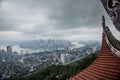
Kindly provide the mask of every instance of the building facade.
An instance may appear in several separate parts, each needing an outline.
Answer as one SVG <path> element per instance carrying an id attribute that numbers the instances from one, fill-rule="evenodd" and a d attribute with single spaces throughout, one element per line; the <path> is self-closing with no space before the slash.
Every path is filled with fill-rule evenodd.
<path id="1" fill-rule="evenodd" d="M 12 53 L 12 46 L 7 46 L 7 53 Z"/>

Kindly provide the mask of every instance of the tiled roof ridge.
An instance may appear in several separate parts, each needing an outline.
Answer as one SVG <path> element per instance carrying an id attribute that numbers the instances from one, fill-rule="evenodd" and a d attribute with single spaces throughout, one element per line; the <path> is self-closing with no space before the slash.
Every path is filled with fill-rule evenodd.
<path id="1" fill-rule="evenodd" d="M 98 57 L 97 58 L 91 65 L 81 72 L 70 78 L 69 80 L 120 80 L 120 58 L 118 57 L 116 57 L 118 56 L 113 54 L 116 54 L 112 51 L 107 43 L 106 35 L 104 31 L 103 30 L 102 39 L 102 44 L 101 51 Z"/>

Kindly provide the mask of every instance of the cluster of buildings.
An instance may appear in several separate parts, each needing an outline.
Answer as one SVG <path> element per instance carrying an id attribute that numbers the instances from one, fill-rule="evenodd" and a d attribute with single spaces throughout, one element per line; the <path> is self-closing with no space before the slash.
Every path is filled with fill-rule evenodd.
<path id="1" fill-rule="evenodd" d="M 66 65 L 76 61 L 79 60 L 84 57 L 89 53 L 93 52 L 93 48 L 92 48 L 88 46 L 81 47 L 75 48 L 72 49 L 67 47 L 66 49 L 62 50 L 60 50 L 46 51 L 36 53 L 26 54 L 25 51 L 21 50 L 20 53 L 17 52 L 12 49 L 15 49 L 11 46 L 7 46 L 5 51 L 5 49 L 0 49 L 0 70 L 3 70 L 1 71 L 0 72 L 0 73 L 2 77 L 3 78 L 7 78 L 8 74 L 10 76 L 25 76 L 30 74 L 38 70 L 47 67 L 45 66 L 56 65 Z M 95 47 L 97 46 L 96 44 Z M 10 68 L 12 67 L 13 69 Z M 93 46 L 92 44 L 91 46 Z M 5 65 L 2 65 L 3 64 Z"/>
<path id="2" fill-rule="evenodd" d="M 6 49 L 0 49 L 0 53 L 8 53 L 12 54 L 12 46 L 7 46 L 7 51 L 4 50 Z"/>
<path id="3" fill-rule="evenodd" d="M 17 51 L 13 51 L 12 46 L 7 46 L 5 51 L 5 49 L 0 49 L 0 62 L 3 62 L 12 60 L 16 59 L 17 61 L 18 57 L 20 60 L 21 56 L 24 56 L 22 55 L 26 53 L 22 50 L 21 50 L 19 54 Z"/>

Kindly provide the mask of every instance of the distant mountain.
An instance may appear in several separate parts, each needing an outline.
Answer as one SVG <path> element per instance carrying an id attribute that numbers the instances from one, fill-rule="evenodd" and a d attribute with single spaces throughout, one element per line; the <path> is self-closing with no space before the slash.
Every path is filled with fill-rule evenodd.
<path id="1" fill-rule="evenodd" d="M 10 46 L 15 45 L 21 43 L 18 41 L 0 41 L 0 46 L 3 45 L 12 45 Z"/>
<path id="2" fill-rule="evenodd" d="M 46 49 L 51 49 L 64 48 L 72 46 L 71 42 L 67 40 L 57 40 L 53 39 L 50 39 L 46 40 L 35 40 L 25 41 L 19 44 L 20 47 L 23 48 L 37 49 L 43 48 Z"/>
<path id="3" fill-rule="evenodd" d="M 99 44 L 100 46 L 101 42 L 97 41 L 78 41 L 79 44 L 87 44 L 85 45 L 92 44 Z"/>
<path id="4" fill-rule="evenodd" d="M 40 40 L 35 40 L 21 41 L 0 41 L 0 47 L 1 49 L 3 44 L 5 46 L 9 45 L 14 46 L 15 45 L 19 45 L 21 49 L 22 48 L 25 48 L 33 50 L 44 48 L 42 49 L 60 49 L 71 48 L 75 48 L 84 47 L 84 45 L 86 49 L 88 45 L 90 47 L 92 48 L 98 46 L 97 48 L 99 48 L 101 45 L 101 43 L 97 41 L 77 41 L 79 42 L 75 41 L 77 42 L 73 41 L 66 40 L 56 39 L 46 39 L 48 40 L 38 39 Z"/>

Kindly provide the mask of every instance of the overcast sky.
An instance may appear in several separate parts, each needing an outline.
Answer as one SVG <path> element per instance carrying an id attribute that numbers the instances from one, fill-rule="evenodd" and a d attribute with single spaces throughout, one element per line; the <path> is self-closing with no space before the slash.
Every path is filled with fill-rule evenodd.
<path id="1" fill-rule="evenodd" d="M 112 28 L 113 26 L 111 21 L 101 3 L 100 0 L 0 0 L 0 40 L 24 40 L 43 39 L 47 39 L 51 37 L 58 39 L 64 39 L 76 41 L 83 40 L 101 40 L 102 27 L 101 26 L 101 16 L 104 15 L 106 16 L 107 22 L 106 24 Z M 113 32 L 117 29 L 112 29 L 114 31 Z"/>

